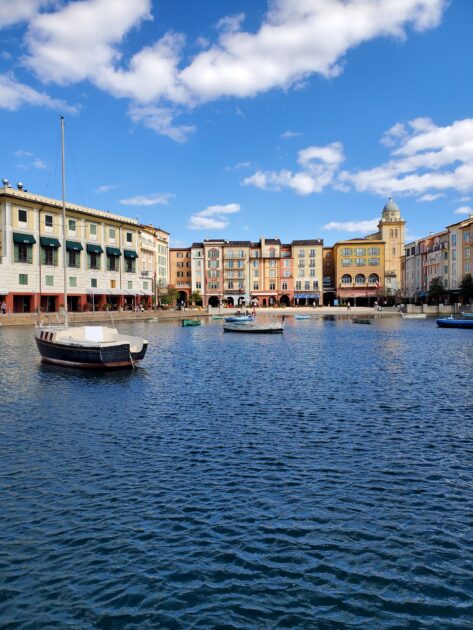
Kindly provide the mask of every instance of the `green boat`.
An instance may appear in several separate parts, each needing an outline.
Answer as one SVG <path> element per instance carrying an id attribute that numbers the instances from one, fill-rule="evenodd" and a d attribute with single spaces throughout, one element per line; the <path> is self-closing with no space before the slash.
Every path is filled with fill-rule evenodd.
<path id="1" fill-rule="evenodd" d="M 212 320 L 219 320 L 223 319 L 223 316 L 221 315 L 213 315 L 212 318 Z"/>
<path id="2" fill-rule="evenodd" d="M 182 319 L 182 325 L 183 327 L 192 326 L 200 326 L 201 324 L 201 320 L 199 319 Z"/>

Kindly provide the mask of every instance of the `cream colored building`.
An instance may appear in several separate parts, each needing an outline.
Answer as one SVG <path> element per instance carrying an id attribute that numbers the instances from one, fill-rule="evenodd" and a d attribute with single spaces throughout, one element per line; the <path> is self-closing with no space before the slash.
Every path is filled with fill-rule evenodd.
<path id="1" fill-rule="evenodd" d="M 0 191 L 0 298 L 5 299 L 9 312 L 57 311 L 64 302 L 64 280 L 67 284 L 69 311 L 110 308 L 131 308 L 139 302 L 151 307 L 155 259 L 151 251 L 152 229 L 148 232 L 134 219 L 66 202 L 65 240 L 63 236 L 62 201 L 37 195 L 5 185 Z M 151 252 L 145 263 L 141 258 L 145 250 Z M 152 273 L 144 276 L 143 269 Z"/>

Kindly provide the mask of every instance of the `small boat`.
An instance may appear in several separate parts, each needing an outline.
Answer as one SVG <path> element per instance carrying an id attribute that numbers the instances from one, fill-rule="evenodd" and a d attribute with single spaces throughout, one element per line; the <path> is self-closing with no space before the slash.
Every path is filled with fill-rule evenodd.
<path id="1" fill-rule="evenodd" d="M 405 313 L 401 312 L 401 317 L 404 319 L 425 319 L 428 315 L 424 313 Z"/>
<path id="2" fill-rule="evenodd" d="M 371 324 L 373 320 L 366 318 L 353 317 L 352 319 L 352 323 L 357 324 Z"/>
<path id="3" fill-rule="evenodd" d="M 250 333 L 255 334 L 260 334 L 283 333 L 284 329 L 284 321 L 280 322 L 258 323 L 248 322 L 250 323 L 224 323 L 223 328 L 224 332 Z"/>
<path id="4" fill-rule="evenodd" d="M 471 312 L 461 312 L 462 317 L 471 318 L 473 318 L 473 313 Z"/>
<path id="5" fill-rule="evenodd" d="M 448 318 L 440 318 L 436 320 L 438 327 L 447 328 L 456 328 L 473 329 L 473 319 L 455 319 L 452 317 Z"/>
<path id="6" fill-rule="evenodd" d="M 194 326 L 200 326 L 201 324 L 201 320 L 199 319 L 182 319 L 182 325 L 183 327 Z"/>
<path id="7" fill-rule="evenodd" d="M 121 334 L 114 328 L 102 326 L 89 326 L 73 327 L 58 325 L 38 325 L 35 330 L 35 338 L 38 349 L 44 362 L 65 367 L 96 369 L 104 369 L 126 367 L 133 367 L 136 363 L 144 358 L 147 348 L 148 342 L 142 338 Z"/>
<path id="8" fill-rule="evenodd" d="M 232 316 L 224 317 L 224 321 L 230 323 L 236 323 L 249 322 L 253 321 L 253 317 L 250 315 L 236 315 Z"/>
<path id="9" fill-rule="evenodd" d="M 212 318 L 212 320 L 219 320 L 223 319 L 223 316 L 221 315 L 213 315 Z"/>
<path id="10" fill-rule="evenodd" d="M 299 320 L 306 320 L 311 319 L 311 316 L 309 315 L 300 315 L 296 314 L 295 316 L 294 314 L 294 319 Z"/>

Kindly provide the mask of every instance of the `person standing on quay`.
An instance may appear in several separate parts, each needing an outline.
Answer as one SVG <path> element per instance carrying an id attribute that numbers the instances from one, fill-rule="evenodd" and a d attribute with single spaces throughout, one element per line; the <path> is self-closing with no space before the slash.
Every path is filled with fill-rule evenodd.
<path id="1" fill-rule="evenodd" d="M 6 303 L 3 299 L 0 305 L 0 308 L 2 315 L 6 315 L 7 305 L 6 307 Z"/>

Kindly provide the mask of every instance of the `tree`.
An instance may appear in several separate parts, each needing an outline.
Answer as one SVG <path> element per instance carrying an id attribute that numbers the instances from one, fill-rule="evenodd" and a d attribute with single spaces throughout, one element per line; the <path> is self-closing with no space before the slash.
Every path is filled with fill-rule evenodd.
<path id="1" fill-rule="evenodd" d="M 166 287 L 167 286 L 165 280 L 162 278 L 158 278 L 155 285 L 156 299 L 156 305 L 158 305 L 159 306 L 162 301 L 161 296 L 163 295 L 163 291 Z"/>
<path id="2" fill-rule="evenodd" d="M 165 304 L 172 306 L 176 302 L 179 295 L 179 291 L 175 288 L 168 287 L 168 290 L 166 294 L 162 296 L 161 301 L 164 305 Z"/>
<path id="3" fill-rule="evenodd" d="M 471 274 L 466 274 L 463 278 L 460 284 L 460 292 L 463 299 L 465 303 L 470 303 L 473 298 L 473 278 Z"/>
<path id="4" fill-rule="evenodd" d="M 445 290 L 443 281 L 441 277 L 434 277 L 431 281 L 429 287 L 429 295 L 436 300 L 437 304 L 438 305 L 442 296 L 445 294 Z"/>
<path id="5" fill-rule="evenodd" d="M 197 290 L 196 290 L 192 292 L 190 296 L 190 300 L 193 305 L 195 304 L 200 305 L 202 304 L 202 297 L 199 291 Z"/>

